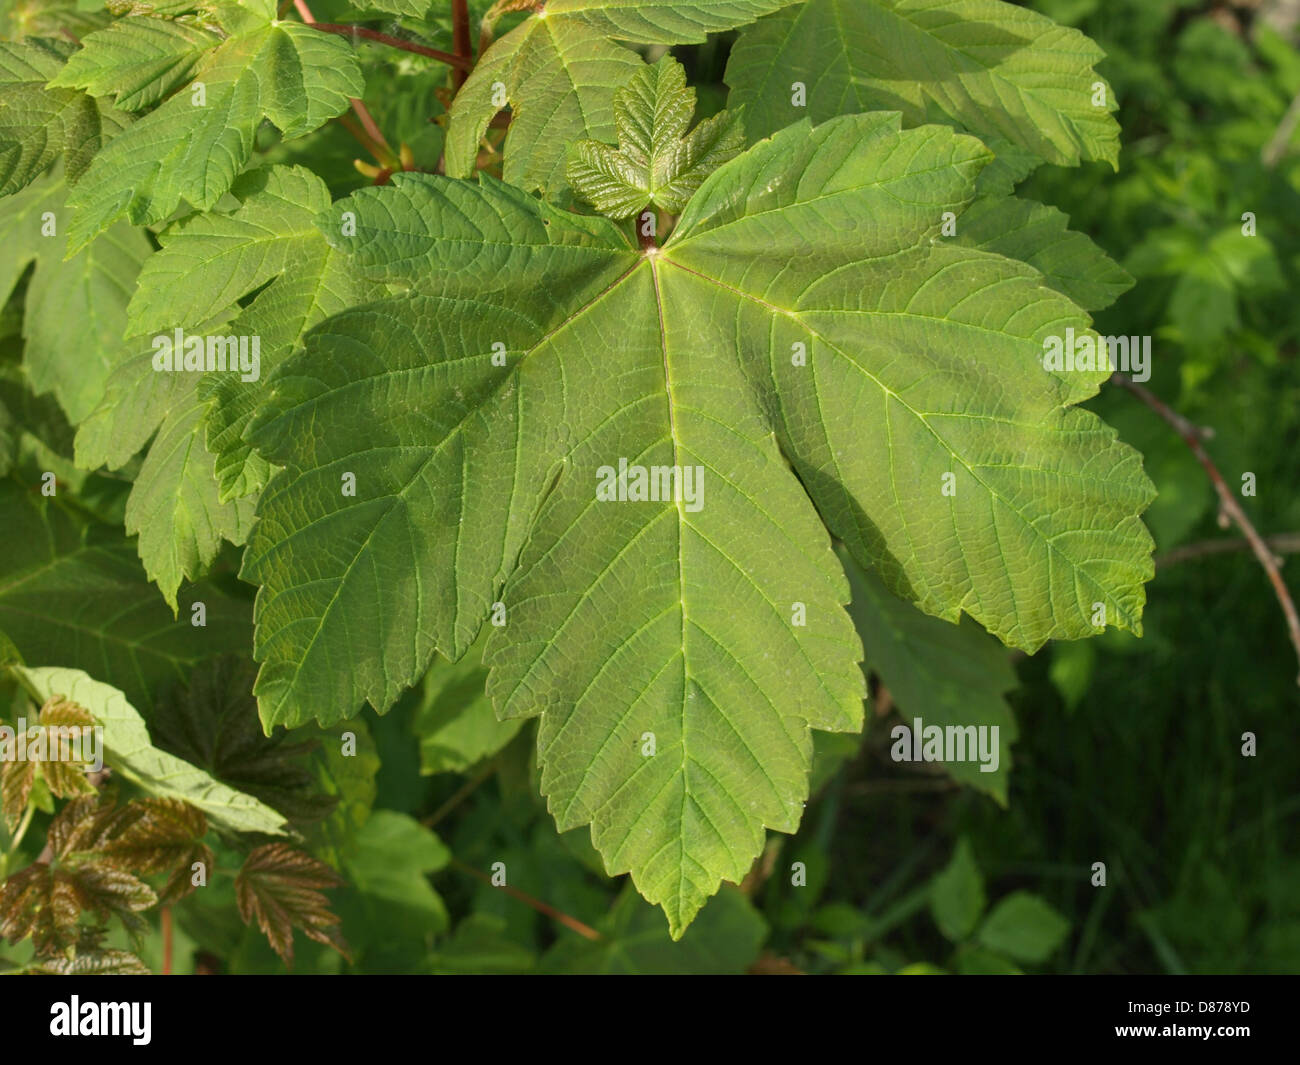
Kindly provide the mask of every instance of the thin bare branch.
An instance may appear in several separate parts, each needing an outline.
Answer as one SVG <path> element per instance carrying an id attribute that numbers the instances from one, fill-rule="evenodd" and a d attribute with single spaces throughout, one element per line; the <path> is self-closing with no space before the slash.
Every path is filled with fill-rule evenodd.
<path id="1" fill-rule="evenodd" d="M 1246 515 L 1215 464 L 1203 447 L 1204 431 L 1176 412 L 1146 388 L 1117 372 L 1110 377 L 1112 382 L 1128 391 L 1173 427 L 1190 449 L 1207 474 L 1219 498 L 1221 524 L 1226 524 L 1223 519 L 1229 519 L 1241 529 L 1253 553 L 1268 576 L 1285 617 L 1291 641 L 1300 659 L 1300 617 L 1280 571 L 1277 558 Z M 1300 673 L 1296 682 L 1300 686 Z"/>
<path id="2" fill-rule="evenodd" d="M 1229 538 L 1203 541 L 1180 546 L 1158 556 L 1155 561 L 1157 569 L 1202 557 L 1251 550 L 1251 543 L 1243 538 Z M 1300 553 L 1300 533 L 1286 533 L 1263 538 L 1264 542 L 1276 557 Z"/>

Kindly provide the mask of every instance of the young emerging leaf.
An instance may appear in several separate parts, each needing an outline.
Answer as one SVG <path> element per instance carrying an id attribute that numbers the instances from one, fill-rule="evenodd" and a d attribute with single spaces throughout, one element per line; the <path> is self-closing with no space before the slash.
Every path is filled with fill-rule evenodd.
<path id="1" fill-rule="evenodd" d="M 158 899 L 150 887 L 131 873 L 99 860 L 92 852 L 110 837 L 125 813 L 105 797 L 94 793 L 70 801 L 56 816 L 49 827 L 48 842 L 55 865 L 42 860 L 12 875 L 0 887 L 0 933 L 12 943 L 30 936 L 37 955 L 69 954 L 88 933 L 78 922 L 84 912 L 101 924 L 116 916 L 132 934 L 146 928 L 140 912 L 153 906 Z"/>
<path id="2" fill-rule="evenodd" d="M 758 139 L 805 117 L 817 123 L 848 112 L 898 108 L 909 125 L 947 119 L 985 138 L 1001 138 L 1026 148 L 1048 162 L 1069 166 L 1093 158 L 1117 165 L 1120 133 L 1111 113 L 1118 108 L 1111 88 L 1094 70 L 1104 53 L 1087 37 L 1036 12 L 998 0 L 809 0 L 776 13 L 743 32 L 729 59 L 726 79 L 732 90 L 730 106 L 745 106 L 748 136 Z"/>
<path id="3" fill-rule="evenodd" d="M 642 252 L 610 221 L 561 212 L 507 185 L 408 174 L 335 205 L 320 224 L 337 235 L 341 210 L 356 214 L 353 263 L 365 276 L 410 290 L 325 321 L 274 377 L 272 403 L 249 432 L 283 470 L 263 494 L 243 573 L 257 584 L 258 697 L 264 725 L 344 718 L 367 701 L 382 710 L 423 673 L 435 651 L 459 658 L 498 601 L 505 613 L 488 641 L 489 689 L 500 717 L 538 715 L 542 786 L 561 831 L 587 822 L 612 874 L 627 870 L 679 935 L 722 879 L 741 880 L 770 828 L 793 831 L 807 793 L 812 728 L 844 732 L 861 727 L 861 648 L 844 609 L 848 584 L 829 544 L 832 531 L 896 593 L 950 620 L 966 611 L 1005 641 L 1032 650 L 1050 638 L 1091 635 L 1098 601 L 1114 625 L 1138 629 L 1151 545 L 1138 516 L 1153 494 L 1136 455 L 1079 402 L 1095 393 L 1106 373 L 1053 374 L 1043 367 L 1044 340 L 1067 327 L 1089 334 L 1088 317 L 1026 264 L 939 240 L 944 215 L 969 205 L 988 150 L 943 126 L 903 131 L 898 114 L 869 114 L 792 127 L 719 168 L 701 185 L 667 244 Z M 339 491 L 342 473 L 354 475 L 356 495 Z"/>
<path id="4" fill-rule="evenodd" d="M 725 111 L 701 123 L 687 136 L 695 105 L 695 91 L 687 87 L 683 67 L 669 56 L 652 66 L 643 66 L 616 96 L 614 106 L 619 149 L 591 140 L 579 141 L 570 152 L 567 178 L 576 193 L 603 213 L 617 219 L 629 218 L 651 204 L 672 214 L 680 213 L 707 176 L 744 149 L 744 133 L 737 114 Z"/>
<path id="5" fill-rule="evenodd" d="M 276 953 L 291 967 L 293 958 L 293 928 L 299 928 L 311 939 L 335 949 L 346 958 L 350 952 L 338 928 L 339 918 L 329 910 L 329 902 L 322 890 L 340 885 L 342 881 L 328 865 L 293 847 L 278 843 L 260 846 L 250 853 L 236 877 L 236 895 L 241 918 L 247 923 L 254 919 Z"/>
<path id="6" fill-rule="evenodd" d="M 15 752 L 9 752 L 0 771 L 3 813 L 11 831 L 25 811 L 38 771 L 52 795 L 63 798 L 93 793 L 95 789 L 85 777 L 86 753 L 80 742 L 73 743 L 73 731 L 94 725 L 95 721 L 86 711 L 60 696 L 52 696 L 41 706 L 37 723 L 25 730 L 26 757 L 19 761 Z M 20 738 L 16 736 L 13 743 L 17 744 Z"/>
<path id="7" fill-rule="evenodd" d="M 148 798 L 134 801 L 127 808 L 128 816 L 116 827 L 112 838 L 96 849 L 97 858 L 105 865 L 143 875 L 168 873 L 169 877 L 159 897 L 161 904 L 168 906 L 193 891 L 192 872 L 194 863 L 201 863 L 210 870 L 216 862 L 213 853 L 201 840 L 208 830 L 207 819 L 201 810 L 181 800 L 169 798 Z"/>
<path id="8" fill-rule="evenodd" d="M 792 2 L 788 0 L 701 0 L 672 3 L 646 3 L 630 0 L 550 0 L 542 9 L 493 44 L 482 57 L 452 104 L 446 147 L 447 174 L 468 178 L 474 171 L 480 143 L 493 117 L 507 106 L 511 109 L 510 129 L 505 142 L 504 180 L 527 190 L 541 189 L 554 199 L 565 191 L 564 174 L 568 147 L 579 138 L 610 141 L 616 134 L 613 95 L 643 65 L 637 54 L 615 41 L 670 44 L 704 41 L 706 34 L 742 25 Z"/>

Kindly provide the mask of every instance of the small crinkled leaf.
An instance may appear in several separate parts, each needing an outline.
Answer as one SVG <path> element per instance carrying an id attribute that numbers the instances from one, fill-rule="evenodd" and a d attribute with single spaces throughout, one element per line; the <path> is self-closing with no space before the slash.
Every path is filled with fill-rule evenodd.
<path id="1" fill-rule="evenodd" d="M 1043 367 L 1044 338 L 1067 325 L 1088 333 L 1087 316 L 1024 263 L 939 241 L 944 212 L 965 209 L 989 151 L 943 125 L 903 131 L 899 114 L 854 115 L 782 131 L 707 177 L 666 245 L 641 252 L 609 221 L 563 213 L 502 183 L 406 174 L 330 208 L 356 214 L 355 269 L 406 292 L 328 318 L 276 373 L 250 437 L 281 470 L 262 495 L 242 574 L 257 584 L 258 705 L 265 725 L 336 720 L 368 703 L 384 711 L 439 653 L 458 659 L 499 601 L 506 621 L 487 638 L 488 692 L 501 718 L 537 716 L 541 787 L 561 831 L 587 824 L 611 874 L 627 871 L 679 935 L 722 880 L 742 880 L 770 828 L 794 831 L 807 795 L 813 730 L 854 731 L 862 724 L 861 646 L 844 609 L 849 587 L 826 534 L 834 532 L 896 592 L 949 619 L 966 611 L 1005 640 L 1031 648 L 1056 635 L 1088 636 L 1098 600 L 1117 626 L 1138 627 L 1151 546 L 1138 515 L 1152 495 L 1138 457 L 1077 403 L 1096 393 L 1104 373 L 1053 373 Z"/>
<path id="2" fill-rule="evenodd" d="M 91 861 L 56 870 L 54 876 L 56 880 L 63 879 L 69 884 L 80 910 L 92 912 L 103 922 L 114 916 L 130 931 L 137 933 L 144 931 L 147 925 L 139 913 L 154 906 L 159 899 L 151 887 L 132 873 L 97 861 Z"/>
<path id="3" fill-rule="evenodd" d="M 192 873 L 196 862 L 211 871 L 215 863 L 215 855 L 201 840 L 208 830 L 206 815 L 196 807 L 181 800 L 170 798 L 147 798 L 132 801 L 126 808 L 126 815 L 109 840 L 101 844 L 94 852 L 99 862 L 141 875 L 169 874 L 159 900 L 164 905 L 170 905 L 189 894 L 194 888 Z"/>
<path id="4" fill-rule="evenodd" d="M 643 65 L 637 54 L 615 41 L 671 44 L 703 41 L 708 33 L 742 25 L 788 4 L 792 0 L 724 0 L 689 3 L 644 3 L 628 0 L 554 0 L 498 40 L 485 52 L 452 105 L 446 147 L 446 173 L 459 178 L 473 174 L 481 140 L 494 116 L 508 105 L 512 112 L 504 147 L 504 180 L 528 190 L 539 189 L 555 200 L 566 194 L 565 163 L 570 145 L 581 138 L 610 142 L 616 134 L 613 95 Z"/>
<path id="5" fill-rule="evenodd" d="M 204 771 L 154 746 L 143 719 L 117 688 L 94 680 L 79 670 L 56 668 L 13 668 L 28 687 L 46 699 L 58 693 L 89 711 L 103 728 L 104 758 L 111 768 L 154 797 L 179 799 L 197 808 L 217 826 L 236 832 L 258 832 L 273 835 L 284 834 L 284 817 L 260 801 L 219 782 Z"/>
<path id="6" fill-rule="evenodd" d="M 0 742 L 0 748 L 6 752 L 0 771 L 3 814 L 11 832 L 22 817 L 38 774 L 52 796 L 63 798 L 95 793 L 94 786 L 86 779 L 85 770 L 93 753 L 83 744 L 81 730 L 95 722 L 83 709 L 56 695 L 46 700 L 35 723 L 24 729 L 10 741 Z M 25 745 L 24 757 L 19 760 L 16 749 L 19 742 Z"/>
<path id="7" fill-rule="evenodd" d="M 0 560 L 0 624 L 27 662 L 59 662 L 92 672 L 126 693 L 131 703 L 147 710 L 154 705 L 155 692 L 187 677 L 195 664 L 210 656 L 246 649 L 250 639 L 249 606 L 206 583 L 188 587 L 181 600 L 183 616 L 175 618 L 141 568 L 134 544 L 123 536 L 121 528 L 101 525 L 11 480 L 0 483 L 0 509 L 11 537 L 8 550 Z M 191 605 L 203 602 L 206 625 L 194 626 Z"/>
<path id="8" fill-rule="evenodd" d="M 137 111 L 152 106 L 189 81 L 203 56 L 222 42 L 220 37 L 194 22 L 141 16 L 127 16 L 81 39 L 82 48 L 71 55 L 67 63 L 49 83 L 53 87 L 80 89 L 96 97 L 115 95 L 117 107 L 129 111 Z"/>
<path id="9" fill-rule="evenodd" d="M 568 20 L 531 18 L 494 43 L 483 56 L 452 103 L 445 149 L 447 174 L 466 178 L 474 172 L 481 140 L 494 116 L 509 104 L 512 120 L 503 147 L 505 180 L 528 191 L 541 188 L 552 199 L 563 193 L 566 152 L 577 137 L 611 140 L 615 132 L 612 95 L 643 63 L 630 49 L 592 34 Z"/>
<path id="10" fill-rule="evenodd" d="M 618 149 L 594 140 L 581 140 L 571 148 L 566 176 L 576 194 L 612 218 L 629 218 L 650 204 L 670 213 L 679 213 L 709 173 L 744 150 L 744 132 L 737 115 L 726 111 L 707 120 L 686 135 L 695 107 L 695 92 L 687 86 L 683 67 L 669 56 L 651 66 L 642 66 L 614 98 Z"/>
<path id="11" fill-rule="evenodd" d="M 1015 718 L 1004 696 L 1018 685 L 1005 649 L 967 617 L 957 625 L 925 614 L 887 590 L 875 574 L 858 566 L 845 550 L 840 552 L 854 592 L 850 609 L 863 642 L 866 668 L 878 675 L 896 705 L 903 722 L 910 730 L 918 717 L 927 726 L 987 729 L 988 744 L 996 734 L 996 760 L 981 761 L 975 733 L 962 732 L 972 740 L 965 759 L 943 765 L 957 781 L 990 794 L 1005 806 L 1012 763 L 1011 746 L 1018 734 Z"/>
<path id="12" fill-rule="evenodd" d="M 131 812 L 110 838 L 95 849 L 96 856 L 144 875 L 167 871 L 187 856 L 207 832 L 207 820 L 202 811 L 188 803 L 174 798 L 146 798 L 132 801 L 127 808 Z"/>
<path id="13" fill-rule="evenodd" d="M 254 920 L 277 954 L 291 967 L 293 959 L 293 931 L 296 927 L 313 940 L 332 947 L 347 958 L 349 951 L 338 928 L 339 918 L 329 910 L 329 901 L 321 890 L 338 886 L 342 881 L 329 866 L 308 854 L 284 843 L 273 843 L 257 847 L 249 854 L 236 877 L 235 888 L 240 916 L 246 924 Z"/>
<path id="14" fill-rule="evenodd" d="M 1043 275 L 1044 283 L 1067 296 L 1085 310 L 1094 311 L 1107 307 L 1134 284 L 1133 278 L 1085 235 L 1069 229 L 1069 217 L 1055 208 L 1031 201 L 1004 196 L 979 197 L 963 214 L 954 243 L 995 253 L 1030 264 Z"/>
<path id="15" fill-rule="evenodd" d="M 355 54 L 345 41 L 297 23 L 254 22 L 246 24 L 211 53 L 194 73 L 194 86 L 202 85 L 202 103 L 193 86 L 172 96 L 121 134 L 95 157 L 69 203 L 75 209 L 68 228 L 71 249 L 77 250 L 123 215 L 137 225 L 163 221 L 184 201 L 203 211 L 215 206 L 252 155 L 255 134 L 263 119 L 269 119 L 287 140 L 310 132 L 346 109 L 350 98 L 363 95 L 364 83 Z"/>
<path id="16" fill-rule="evenodd" d="M 811 0 L 772 15 L 743 32 L 731 54 L 726 75 L 731 107 L 745 106 L 747 132 L 753 141 L 806 117 L 817 123 L 848 112 L 898 109 L 910 125 L 945 117 L 983 138 L 1000 138 L 1026 147 L 1046 161 L 1067 166 L 1094 159 L 1117 165 L 1120 133 L 1111 113 L 1118 108 L 1112 90 L 1094 68 L 1105 54 L 1084 35 L 1031 10 L 998 0 Z"/>
<path id="17" fill-rule="evenodd" d="M 100 948 L 89 950 L 79 950 L 70 957 L 60 955 L 35 962 L 25 972 L 55 975 L 150 975 L 151 971 L 139 957 L 127 951 L 115 948 Z"/>

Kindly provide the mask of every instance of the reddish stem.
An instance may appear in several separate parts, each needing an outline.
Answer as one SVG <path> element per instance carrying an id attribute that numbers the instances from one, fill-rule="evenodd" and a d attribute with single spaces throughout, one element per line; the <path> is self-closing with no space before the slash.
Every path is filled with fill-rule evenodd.
<path id="1" fill-rule="evenodd" d="M 472 63 L 472 59 L 408 41 L 368 28 L 352 25 L 313 22 L 307 24 L 314 29 L 355 39 L 359 37 L 377 42 L 387 46 L 436 59 L 457 69 L 459 76 L 463 79 Z"/>
<path id="2" fill-rule="evenodd" d="M 493 885 L 491 878 L 480 870 L 454 858 L 450 861 L 452 866 L 499 890 L 503 891 L 546 916 L 551 918 L 585 938 L 594 941 L 604 940 L 604 936 L 593 928 L 544 902 L 508 885 Z"/>
<path id="3" fill-rule="evenodd" d="M 1129 391 L 1170 425 L 1185 442 L 1205 471 L 1218 495 L 1222 516 L 1227 515 L 1242 531 L 1253 553 L 1268 576 L 1285 617 L 1291 642 L 1300 658 L 1300 617 L 1281 574 L 1276 556 L 1257 531 L 1234 496 L 1223 477 L 1201 443 L 1207 433 L 1167 405 L 1147 389 L 1117 373 L 1110 380 Z"/>
<path id="4" fill-rule="evenodd" d="M 468 7 L 468 0 L 452 0 L 453 34 L 453 41 L 456 57 L 463 64 L 457 66 L 453 74 L 454 89 L 458 91 L 465 82 L 473 62 L 473 53 L 470 32 L 470 17 Z"/>
<path id="5" fill-rule="evenodd" d="M 637 216 L 636 229 L 639 242 L 643 251 L 649 251 L 657 248 L 656 237 L 658 217 L 653 208 L 648 208 Z M 647 222 L 651 223 L 648 227 Z M 648 234 L 647 229 L 651 230 Z"/>
<path id="6" fill-rule="evenodd" d="M 396 157 L 368 110 L 360 99 L 352 98 L 350 103 L 362 126 L 375 144 L 384 150 L 387 157 L 381 160 L 385 166 L 396 162 Z M 320 27 L 305 0 L 293 0 L 295 7 L 305 24 L 314 28 Z M 350 32 L 350 28 L 343 29 Z"/>

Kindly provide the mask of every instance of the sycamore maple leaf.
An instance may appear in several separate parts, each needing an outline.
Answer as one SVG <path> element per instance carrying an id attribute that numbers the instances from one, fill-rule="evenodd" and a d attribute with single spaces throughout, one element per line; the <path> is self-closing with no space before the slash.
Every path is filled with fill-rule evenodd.
<path id="1" fill-rule="evenodd" d="M 590 139 L 576 143 L 570 153 L 567 179 L 580 196 L 610 218 L 629 218 L 650 204 L 670 213 L 679 213 L 709 173 L 740 153 L 744 145 L 743 128 L 736 113 L 723 111 L 686 134 L 695 105 L 695 92 L 687 86 L 683 67 L 668 58 L 640 69 L 614 99 L 618 149 Z"/>
<path id="2" fill-rule="evenodd" d="M 39 773 L 52 795 L 60 798 L 93 793 L 95 788 L 86 778 L 86 749 L 80 742 L 84 732 L 96 724 L 95 719 L 84 709 L 57 695 L 46 700 L 40 709 L 37 721 L 12 741 L 13 751 L 8 752 L 0 772 L 3 812 L 7 824 L 12 830 L 22 816 Z M 20 761 L 17 756 L 17 746 L 20 741 L 26 754 Z"/>
<path id="3" fill-rule="evenodd" d="M 247 923 L 254 920 L 277 954 L 291 967 L 293 958 L 293 928 L 299 928 L 311 939 L 331 947 L 349 958 L 349 950 L 338 929 L 340 919 L 328 909 L 328 900 L 321 890 L 340 885 L 342 881 L 328 865 L 302 851 L 285 844 L 267 844 L 254 849 L 247 857 L 236 878 L 236 897 L 241 918 Z"/>
<path id="4" fill-rule="evenodd" d="M 38 955 L 71 955 L 86 930 L 79 922 L 84 913 L 102 926 L 110 917 L 117 917 L 131 934 L 140 933 L 146 926 L 140 913 L 157 903 L 157 896 L 143 880 L 117 862 L 103 860 L 98 852 L 131 815 L 129 809 L 116 807 L 112 795 L 91 794 L 79 797 L 68 803 L 51 822 L 47 838 L 53 861 L 39 861 L 9 876 L 0 888 L 0 932 L 11 944 L 29 936 Z"/>
<path id="5" fill-rule="evenodd" d="M 1111 113 L 1118 107 L 1109 85 L 1094 69 L 1105 53 L 1078 30 L 1061 26 L 1041 14 L 1001 0 L 810 0 L 777 12 L 744 30 L 730 56 L 726 73 L 731 107 L 745 106 L 750 137 L 763 137 L 805 116 L 816 123 L 850 111 L 898 109 L 910 125 L 930 121 L 950 121 L 983 137 L 1007 140 L 1048 162 L 1072 166 L 1087 158 L 1117 163 L 1120 133 Z"/>
<path id="6" fill-rule="evenodd" d="M 643 250 L 611 220 L 564 212 L 504 184 L 407 174 L 334 205 L 318 224 L 361 274 L 398 292 L 325 321 L 272 379 L 270 400 L 250 430 L 252 442 L 283 468 L 263 495 L 242 572 L 257 584 L 258 697 L 264 725 L 340 720 L 368 701 L 383 710 L 441 654 L 465 654 L 495 602 L 505 613 L 487 642 L 488 691 L 501 718 L 538 715 L 542 787 L 561 831 L 587 823 L 611 873 L 627 871 L 679 935 L 722 879 L 741 880 L 770 828 L 794 831 L 807 793 L 812 730 L 854 731 L 862 724 L 861 645 L 847 614 L 848 583 L 831 547 L 832 533 L 893 592 L 950 621 L 967 612 L 1006 643 L 1032 650 L 1052 638 L 1091 635 L 1099 604 L 1113 625 L 1138 630 L 1151 544 L 1138 516 L 1153 495 L 1137 454 L 1077 403 L 1096 393 L 1105 372 L 1050 373 L 1041 362 L 1045 337 L 1091 329 L 1086 314 L 1035 268 L 986 249 L 941 240 L 944 214 L 967 208 L 990 151 L 946 126 L 903 130 L 898 113 L 874 113 L 791 127 L 714 170 L 691 199 L 668 242 Z M 649 496 L 627 479 L 629 470 L 653 471 L 665 490 Z M 682 130 L 684 118 L 670 107 L 655 127 Z M 681 491 L 690 472 L 703 494 Z"/>

